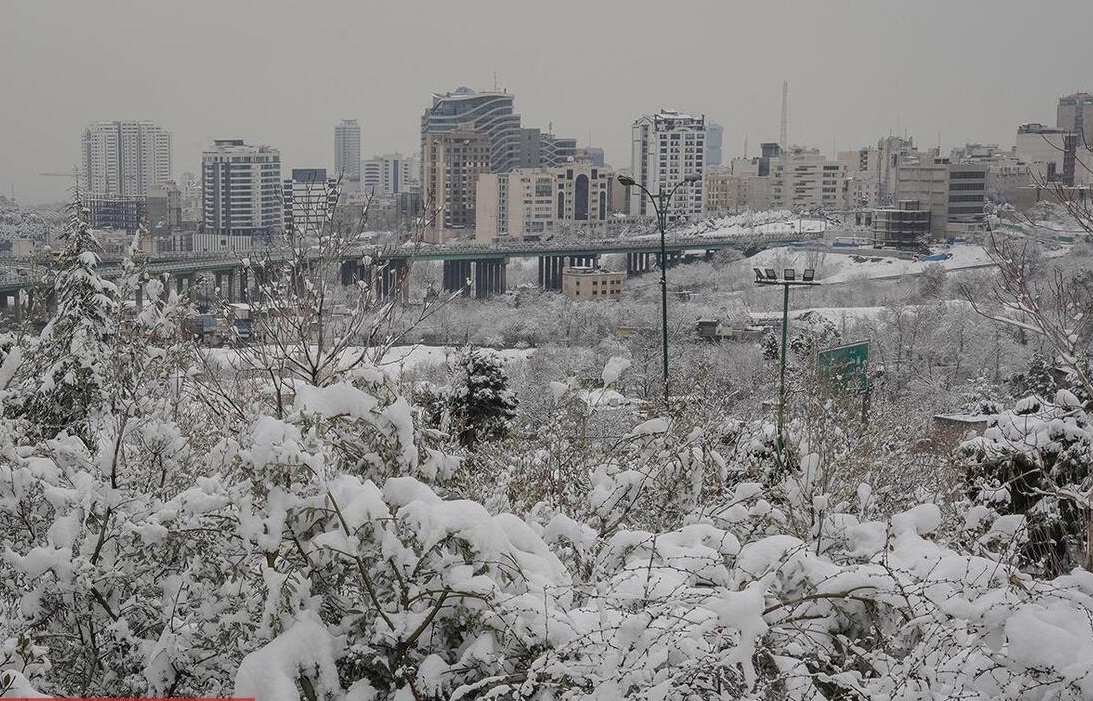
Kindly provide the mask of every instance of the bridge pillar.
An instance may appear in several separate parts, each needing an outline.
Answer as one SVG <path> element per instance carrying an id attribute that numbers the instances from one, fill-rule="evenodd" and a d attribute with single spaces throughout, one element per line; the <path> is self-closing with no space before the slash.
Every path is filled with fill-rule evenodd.
<path id="1" fill-rule="evenodd" d="M 8 305 L 8 295 L 5 293 L 0 294 L 0 309 L 7 309 Z"/>
<path id="2" fill-rule="evenodd" d="M 482 259 L 474 261 L 474 276 L 475 282 L 474 286 L 475 298 L 483 299 L 489 296 L 503 293 L 506 288 L 506 266 L 507 260 L 503 258 L 494 258 L 492 259 Z"/>
<path id="3" fill-rule="evenodd" d="M 135 307 L 138 312 L 143 309 L 143 296 L 144 288 L 143 290 L 144 281 L 139 279 L 137 285 L 135 286 L 134 295 Z"/>
<path id="4" fill-rule="evenodd" d="M 472 278 L 471 261 L 461 260 L 443 261 L 442 284 L 444 291 L 449 292 L 456 292 L 462 290 L 465 295 L 471 293 L 467 282 Z"/>
<path id="5" fill-rule="evenodd" d="M 226 285 L 227 291 L 225 297 L 229 303 L 238 301 L 237 272 L 237 268 L 231 268 L 226 273 Z"/>
<path id="6" fill-rule="evenodd" d="M 29 291 L 21 289 L 16 292 L 15 299 L 15 320 L 20 323 L 23 321 L 25 312 L 29 306 Z"/>
<path id="7" fill-rule="evenodd" d="M 641 252 L 627 254 L 627 273 L 632 276 L 641 274 L 649 271 L 651 267 L 650 262 L 650 254 Z"/>
<path id="8" fill-rule="evenodd" d="M 376 300 L 388 300 L 397 297 L 404 302 L 409 297 L 408 278 L 409 266 L 407 259 L 376 260 L 371 270 L 371 283 Z"/>
<path id="9" fill-rule="evenodd" d="M 546 290 L 561 290 L 562 272 L 566 264 L 566 256 L 541 256 L 539 259 L 539 277 L 538 279 L 540 288 Z"/>

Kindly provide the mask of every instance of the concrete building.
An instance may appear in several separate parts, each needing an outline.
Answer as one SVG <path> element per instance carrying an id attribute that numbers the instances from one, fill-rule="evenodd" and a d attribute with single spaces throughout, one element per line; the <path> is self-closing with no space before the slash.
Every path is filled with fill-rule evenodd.
<path id="1" fill-rule="evenodd" d="M 986 166 L 971 164 L 954 164 L 947 158 L 934 158 L 931 162 L 898 166 L 895 194 L 898 200 L 918 200 L 931 215 L 931 235 L 937 239 L 965 233 L 978 227 L 984 216 L 987 170 Z"/>
<path id="2" fill-rule="evenodd" d="M 422 177 L 423 186 L 427 180 L 423 173 L 429 159 L 426 144 L 428 135 L 439 135 L 456 131 L 481 133 L 487 140 L 490 155 L 487 169 L 491 172 L 508 172 L 520 164 L 521 139 L 532 139 L 528 133 L 521 134 L 521 117 L 514 112 L 514 95 L 504 92 L 479 93 L 464 86 L 452 92 L 445 94 L 434 94 L 431 107 L 426 110 L 421 117 Z"/>
<path id="3" fill-rule="evenodd" d="M 88 209 L 90 226 L 95 229 L 123 231 L 130 235 L 137 231 L 147 219 L 147 198 L 142 196 L 134 196 L 103 194 L 87 194 L 84 198 L 84 206 Z"/>
<path id="4" fill-rule="evenodd" d="M 534 239 L 549 233 L 577 232 L 581 235 L 603 235 L 611 219 L 611 193 L 614 174 L 610 170 L 587 163 L 572 162 L 564 165 L 534 169 L 519 169 L 503 174 L 485 174 L 479 177 L 477 184 L 475 238 L 481 242 Z"/>
<path id="5" fill-rule="evenodd" d="M 830 160 L 815 149 L 794 148 L 771 160 L 772 206 L 796 211 L 815 210 L 839 210 L 848 208 L 845 164 L 837 160 Z"/>
<path id="6" fill-rule="evenodd" d="M 344 187 L 347 192 L 357 192 L 362 178 L 361 169 L 361 132 L 358 120 L 343 120 L 334 127 L 334 178 L 342 178 Z"/>
<path id="7" fill-rule="evenodd" d="M 687 175 L 704 173 L 706 149 L 706 125 L 704 116 L 695 117 L 672 110 L 661 110 L 658 114 L 643 116 L 632 124 L 632 146 L 631 177 L 654 194 L 662 187 L 669 191 Z M 670 220 L 682 219 L 703 214 L 704 189 L 702 180 L 680 187 L 673 199 L 668 215 Z M 631 187 L 630 192 L 630 214 L 638 216 L 655 216 L 654 206 L 638 187 Z"/>
<path id="8" fill-rule="evenodd" d="M 714 167 L 722 165 L 723 154 L 722 149 L 723 149 L 724 127 L 720 124 L 709 122 L 706 127 L 706 150 L 705 165 L 708 167 Z"/>
<path id="9" fill-rule="evenodd" d="M 183 215 L 183 196 L 182 189 L 172 181 L 159 188 L 152 190 L 147 197 L 147 217 L 150 237 L 153 241 L 153 252 L 170 252 L 190 250 L 193 236 L 184 234 Z"/>
<path id="10" fill-rule="evenodd" d="M 540 133 L 539 166 L 547 167 L 563 165 L 574 160 L 580 160 L 576 143 L 576 139 L 559 137 L 551 133 Z"/>
<path id="11" fill-rule="evenodd" d="M 259 246 L 267 245 L 283 226 L 282 188 L 280 154 L 278 150 L 268 146 L 252 146 L 239 139 L 218 140 L 202 154 L 202 180 L 203 228 L 194 238 L 194 251 L 244 251 Z"/>
<path id="12" fill-rule="evenodd" d="M 929 236 L 931 227 L 931 211 L 922 208 L 917 200 L 901 200 L 895 207 L 875 209 L 873 213 L 873 243 L 875 247 L 897 248 L 903 250 L 918 250 L 924 246 Z"/>
<path id="13" fill-rule="evenodd" d="M 399 154 L 386 154 L 363 161 L 362 169 L 362 181 L 364 194 L 374 193 L 376 195 L 393 195 L 410 191 L 415 184 L 414 174 L 417 168 L 413 160 Z"/>
<path id="14" fill-rule="evenodd" d="M 82 161 L 83 177 L 81 188 L 86 194 L 127 197 L 147 195 L 149 191 L 170 181 L 172 177 L 172 135 L 156 123 L 149 121 L 103 121 L 90 124 L 82 135 Z"/>
<path id="15" fill-rule="evenodd" d="M 1078 135 L 1079 144 L 1085 143 L 1093 147 L 1093 95 L 1086 92 L 1079 92 L 1059 98 L 1057 109 L 1057 128 Z"/>
<path id="16" fill-rule="evenodd" d="M 1093 184 L 1093 152 L 1083 146 L 1080 136 L 1068 130 L 1048 127 L 1038 123 L 1027 123 L 1019 126 L 1016 139 L 1015 155 L 1027 163 L 1031 179 L 1039 184 L 1058 183 L 1067 186 L 1080 186 Z"/>
<path id="17" fill-rule="evenodd" d="M 562 292 L 565 297 L 578 301 L 607 301 L 620 299 L 626 275 L 622 272 L 613 272 L 591 267 L 570 267 L 563 270 L 562 279 Z"/>
<path id="18" fill-rule="evenodd" d="M 336 179 L 328 178 L 326 169 L 309 168 L 307 169 L 292 169 L 290 178 L 283 181 L 284 230 L 291 235 L 293 241 L 302 236 L 304 240 L 315 240 L 323 233 L 331 233 L 328 223 L 332 217 L 338 201 L 339 193 Z"/>
<path id="19" fill-rule="evenodd" d="M 476 222 L 476 189 L 479 176 L 490 172 L 491 144 L 486 134 L 478 131 L 451 131 L 426 134 L 422 173 L 422 189 L 424 206 L 430 213 L 424 233 L 425 242 L 442 243 L 447 239 L 470 237 Z"/>

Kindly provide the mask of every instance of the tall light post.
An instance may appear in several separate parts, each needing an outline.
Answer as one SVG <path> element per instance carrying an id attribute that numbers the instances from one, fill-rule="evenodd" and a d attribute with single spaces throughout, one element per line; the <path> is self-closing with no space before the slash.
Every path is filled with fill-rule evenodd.
<path id="1" fill-rule="evenodd" d="M 667 284 L 666 273 L 667 263 L 665 238 L 667 225 L 667 215 L 671 200 L 678 189 L 685 184 L 697 182 L 702 179 L 702 174 L 692 173 L 687 175 L 666 192 L 662 183 L 658 191 L 655 195 L 631 177 L 623 174 L 618 175 L 617 179 L 625 187 L 637 186 L 651 201 L 656 212 L 660 241 L 660 265 L 662 354 L 662 368 L 664 403 L 666 410 L 669 404 L 668 343 L 667 308 Z"/>
<path id="2" fill-rule="evenodd" d="M 810 268 L 804 269 L 800 278 L 797 278 L 796 270 L 792 268 L 784 269 L 780 278 L 777 271 L 772 268 L 753 268 L 755 275 L 755 283 L 761 285 L 779 285 L 783 287 L 783 304 L 780 355 L 780 379 L 776 446 L 779 462 L 784 465 L 784 443 L 783 439 L 785 418 L 786 396 L 786 387 L 785 382 L 789 295 L 790 286 L 812 286 L 821 284 L 815 280 L 815 270 Z"/>

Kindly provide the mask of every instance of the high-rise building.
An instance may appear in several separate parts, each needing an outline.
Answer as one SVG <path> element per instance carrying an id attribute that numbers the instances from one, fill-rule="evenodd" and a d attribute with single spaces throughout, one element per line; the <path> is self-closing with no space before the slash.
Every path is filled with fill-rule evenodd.
<path id="1" fill-rule="evenodd" d="M 1077 134 L 1079 143 L 1093 144 L 1093 95 L 1086 92 L 1079 92 L 1059 98 L 1057 110 L 1057 128 Z"/>
<path id="2" fill-rule="evenodd" d="M 662 110 L 657 114 L 640 117 L 632 126 L 632 178 L 651 192 L 656 193 L 661 187 L 668 191 L 688 175 L 704 173 L 706 126 L 704 117 L 695 117 L 672 110 Z M 703 181 L 699 181 L 682 186 L 673 199 L 668 215 L 671 220 L 701 214 L 703 210 Z M 650 217 L 655 211 L 652 204 L 638 187 L 630 187 L 630 214 Z"/>
<path id="3" fill-rule="evenodd" d="M 706 166 L 720 166 L 722 163 L 722 154 L 724 130 L 723 126 L 718 123 L 707 123 L 706 132 Z"/>
<path id="4" fill-rule="evenodd" d="M 346 181 L 347 189 L 353 189 L 361 180 L 361 148 L 360 144 L 361 136 L 360 127 L 357 120 L 342 120 L 334 129 L 334 177 Z"/>
<path id="5" fill-rule="evenodd" d="M 203 229 L 194 239 L 194 251 L 240 251 L 267 244 L 283 227 L 281 167 L 279 150 L 266 146 L 252 146 L 239 139 L 218 140 L 202 154 Z"/>
<path id="6" fill-rule="evenodd" d="M 478 131 L 451 131 L 426 134 L 422 171 L 422 185 L 423 205 L 428 213 L 424 236 L 425 242 L 442 243 L 450 237 L 472 234 L 476 217 L 476 184 L 479 176 L 490 172 L 491 145 L 487 135 Z"/>
<path id="7" fill-rule="evenodd" d="M 464 86 L 453 92 L 441 95 L 434 94 L 431 107 L 426 110 L 421 118 L 422 168 L 428 159 L 425 148 L 427 135 L 461 131 L 471 131 L 483 134 L 488 140 L 490 159 L 488 166 L 492 172 L 507 172 L 520 165 L 521 123 L 520 116 L 514 112 L 514 95 L 504 92 L 479 93 Z"/>
<path id="8" fill-rule="evenodd" d="M 83 189 L 89 195 L 117 196 L 126 197 L 147 195 L 151 190 L 172 180 L 172 153 L 171 134 L 156 123 L 149 121 L 102 121 L 90 124 L 82 135 Z"/>
<path id="9" fill-rule="evenodd" d="M 315 239 L 323 233 L 330 233 L 328 223 L 332 218 L 339 194 L 336 179 L 328 178 L 326 169 L 295 169 L 291 170 L 291 177 L 283 182 L 284 228 L 294 237 L 301 237 L 305 239 Z"/>

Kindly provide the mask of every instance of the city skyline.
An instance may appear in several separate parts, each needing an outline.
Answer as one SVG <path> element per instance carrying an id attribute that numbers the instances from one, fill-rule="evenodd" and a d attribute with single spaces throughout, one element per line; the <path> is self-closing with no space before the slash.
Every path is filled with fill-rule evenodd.
<path id="1" fill-rule="evenodd" d="M 35 3 L 16 0 L 5 5 L 6 22 L 0 32 L 0 59 L 6 67 L 6 102 L 17 107 L 0 114 L 0 191 L 28 203 L 61 200 L 72 183 L 37 173 L 66 171 L 79 162 L 79 138 L 86 125 L 97 120 L 152 119 L 174 134 L 174 173 L 199 172 L 201 152 L 217 138 L 240 138 L 280 149 L 286 167 L 332 167 L 331 130 L 342 118 L 360 121 L 362 155 L 418 151 L 420 115 L 433 95 L 461 87 L 509 90 L 525 123 L 605 149 L 609 164 L 628 166 L 630 126 L 636 117 L 666 108 L 699 114 L 724 126 L 724 158 L 757 153 L 759 142 L 778 140 L 782 80 L 789 82 L 789 142 L 828 151 L 860 147 L 889 134 L 911 134 L 923 148 L 940 144 L 944 150 L 972 141 L 1011 147 L 1021 122 L 1052 123 L 1059 96 L 1093 88 L 1083 30 L 1093 18 L 1093 4 L 1070 0 L 1041 3 L 898 1 L 870 3 L 692 3 L 674 8 L 676 23 L 659 22 L 660 5 L 632 1 L 623 8 L 560 2 L 529 25 L 521 8 L 503 2 L 481 2 L 469 8 L 443 5 L 329 2 L 306 6 L 277 2 L 222 5 L 202 0 L 136 13 L 126 1 Z M 282 59 L 297 52 L 309 57 L 297 65 Z"/>

